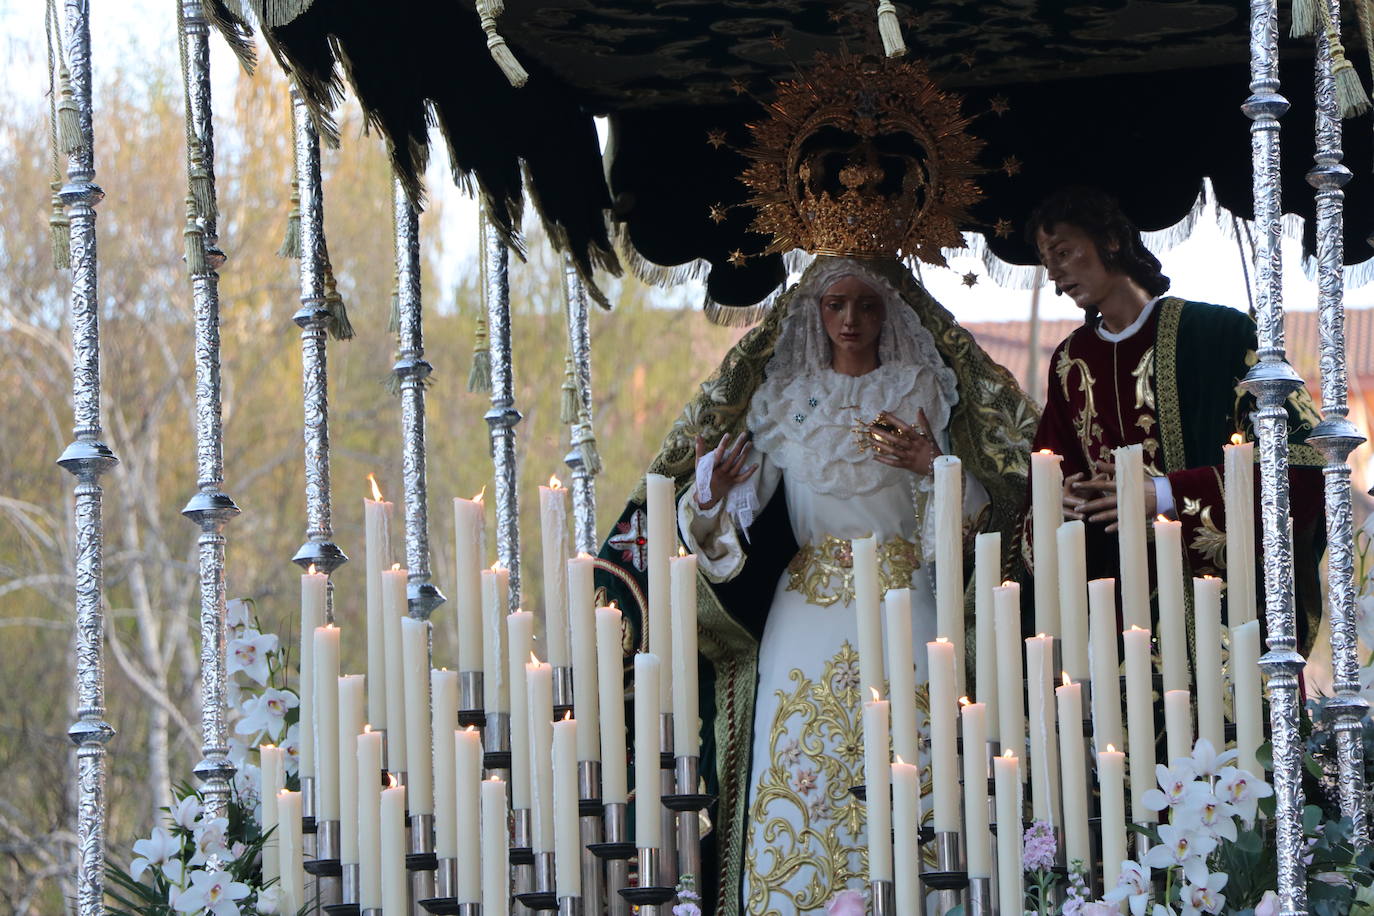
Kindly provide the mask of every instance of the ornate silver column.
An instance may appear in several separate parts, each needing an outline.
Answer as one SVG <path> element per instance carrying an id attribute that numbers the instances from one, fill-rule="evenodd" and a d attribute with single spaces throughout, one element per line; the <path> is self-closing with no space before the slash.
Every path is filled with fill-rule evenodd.
<path id="1" fill-rule="evenodd" d="M 198 491 L 181 512 L 200 527 L 199 554 L 201 649 L 201 706 L 202 758 L 193 771 L 202 782 L 206 810 L 210 818 L 225 816 L 235 769 L 228 757 L 226 711 L 224 525 L 240 512 L 233 501 L 223 490 L 223 463 L 221 401 L 220 317 L 217 269 L 225 260 L 217 248 L 211 253 L 215 220 L 208 31 L 201 0 L 181 0 L 181 27 L 185 66 L 183 75 L 188 117 L 188 177 L 192 185 L 208 176 L 206 210 L 197 212 L 205 254 L 198 264 L 190 263 L 195 327 L 195 346 Z"/>
<path id="2" fill-rule="evenodd" d="M 563 255 L 569 352 L 572 365 L 578 415 L 571 424 L 570 450 L 564 460 L 572 471 L 571 492 L 574 520 L 574 545 L 577 552 L 595 556 L 599 548 L 596 521 L 596 497 L 595 478 L 601 469 L 592 429 L 591 354 L 588 301 L 586 291 L 569 255 Z"/>
<path id="3" fill-rule="evenodd" d="M 1302 741 L 1299 732 L 1300 699 L 1298 678 L 1305 661 L 1296 649 L 1292 549 L 1289 523 L 1288 460 L 1286 398 L 1304 384 L 1285 359 L 1281 278 L 1279 117 L 1288 110 L 1288 102 L 1279 94 L 1276 0 L 1251 0 L 1250 37 L 1251 94 L 1241 108 L 1252 121 L 1251 136 L 1256 237 L 1258 361 L 1241 384 L 1258 399 L 1252 418 L 1260 448 L 1262 528 L 1268 649 L 1260 663 L 1267 672 L 1274 768 L 1278 885 L 1281 912 L 1294 916 L 1306 912 L 1305 867 L 1302 863 L 1303 840 Z"/>
<path id="4" fill-rule="evenodd" d="M 104 659 L 102 490 L 98 479 L 118 461 L 110 448 L 101 441 L 100 405 L 99 318 L 95 208 L 105 194 L 94 182 L 89 0 L 65 0 L 70 83 L 79 119 L 80 147 L 68 156 L 67 179 L 59 194 L 70 221 L 72 286 L 71 299 L 74 440 L 56 462 L 76 478 L 74 524 L 77 721 L 67 731 L 75 747 L 78 795 L 77 912 L 82 916 L 100 916 L 104 913 L 105 783 L 105 748 L 115 731 L 105 720 Z"/>
<path id="5" fill-rule="evenodd" d="M 327 259 L 323 229 L 322 195 L 319 138 L 315 123 L 300 94 L 292 88 L 296 169 L 300 201 L 300 244 L 299 273 L 302 305 L 292 318 L 301 329 L 303 381 L 307 538 L 292 560 L 303 568 L 313 565 L 327 576 L 348 560 L 345 554 L 333 543 L 329 452 L 326 329 L 331 313 L 325 301 L 324 270 Z M 332 601 L 325 605 L 329 622 L 333 621 Z"/>
<path id="6" fill-rule="evenodd" d="M 428 536 L 425 427 L 425 389 L 432 367 L 424 358 L 418 214 L 399 179 L 393 178 L 393 194 L 399 310 L 399 356 L 392 370 L 399 382 L 402 407 L 403 444 L 403 471 L 409 612 L 412 617 L 425 620 L 446 599 L 436 586 L 430 582 L 430 556 Z"/>
<path id="7" fill-rule="evenodd" d="M 1364 439 L 1348 417 L 1343 288 L 1343 188 L 1352 175 L 1342 163 L 1341 131 L 1330 41 L 1325 29 L 1316 30 L 1316 163 L 1306 178 L 1316 190 L 1316 231 L 1318 266 L 1320 356 L 1323 418 L 1309 439 L 1328 461 L 1324 470 L 1328 555 L 1328 592 L 1335 696 L 1325 709 L 1334 721 L 1342 813 L 1353 821 L 1355 842 L 1362 847 L 1368 842 L 1368 819 L 1363 770 L 1362 721 L 1369 707 L 1361 695 L 1355 613 L 1354 551 L 1350 469 L 1346 458 Z M 1339 34 L 1340 12 L 1338 0 L 1328 3 L 1335 31 Z"/>
<path id="8" fill-rule="evenodd" d="M 497 556 L 499 563 L 510 572 L 509 610 L 520 609 L 520 563 L 518 501 L 518 478 L 515 449 L 515 427 L 523 417 L 514 406 L 514 392 L 510 317 L 509 250 L 494 226 L 483 216 L 481 223 L 483 258 L 484 295 L 488 321 L 492 387 L 491 409 L 484 415 L 490 431 L 494 470 Z"/>

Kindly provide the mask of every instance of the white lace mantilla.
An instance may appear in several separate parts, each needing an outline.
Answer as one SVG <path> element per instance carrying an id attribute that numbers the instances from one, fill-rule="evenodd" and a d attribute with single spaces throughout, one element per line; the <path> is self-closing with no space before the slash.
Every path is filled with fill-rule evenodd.
<path id="1" fill-rule="evenodd" d="M 871 421 L 881 410 L 915 426 L 918 407 L 923 409 L 943 451 L 949 447 L 944 432 L 958 397 L 953 373 L 936 357 L 933 366 L 885 365 L 861 377 L 844 375 L 827 368 L 781 380 L 766 379 L 751 400 L 747 422 L 757 448 L 786 473 L 792 484 L 801 484 L 815 492 L 841 498 L 867 494 L 909 478 L 909 472 L 876 462 L 870 453 L 859 450 L 853 430 L 857 423 Z"/>

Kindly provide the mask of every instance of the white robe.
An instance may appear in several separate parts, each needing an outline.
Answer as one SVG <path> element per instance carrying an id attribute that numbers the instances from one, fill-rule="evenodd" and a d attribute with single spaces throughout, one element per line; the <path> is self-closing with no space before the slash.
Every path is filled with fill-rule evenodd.
<path id="1" fill-rule="evenodd" d="M 790 575 L 785 570 L 775 589 L 760 648 L 745 840 L 744 911 L 754 916 L 820 913 L 834 895 L 847 888 L 862 889 L 867 880 L 863 805 L 848 793 L 851 786 L 863 783 L 863 748 L 857 626 L 853 601 L 838 600 L 826 606 L 789 587 Z M 914 425 L 917 409 L 923 407 L 942 447 L 953 402 L 940 391 L 934 368 L 886 365 L 862 377 L 850 377 L 826 370 L 777 384 L 763 383 L 752 401 L 748 420 L 760 469 L 749 483 L 753 500 L 733 500 L 764 507 L 782 484 L 793 533 L 799 545 L 874 535 L 880 544 L 898 537 L 915 544 L 922 564 L 911 577 L 913 657 L 917 668 L 918 704 L 924 710 L 926 642 L 935 639 L 936 614 L 927 558 L 934 554 L 923 535 L 923 515 L 931 479 L 883 465 L 858 449 L 852 428 L 884 410 Z M 739 526 L 722 500 L 710 511 L 700 510 L 690 488 L 679 504 L 681 527 L 708 580 L 732 579 L 745 563 Z M 988 501 L 982 487 L 965 475 L 965 516 Z"/>

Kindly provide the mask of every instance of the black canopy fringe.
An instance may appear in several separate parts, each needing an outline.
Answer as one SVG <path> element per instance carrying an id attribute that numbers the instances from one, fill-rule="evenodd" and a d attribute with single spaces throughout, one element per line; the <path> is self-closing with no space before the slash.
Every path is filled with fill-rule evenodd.
<path id="1" fill-rule="evenodd" d="M 751 306 L 731 306 L 720 304 L 707 295 L 703 303 L 703 312 L 708 321 L 719 326 L 742 328 L 752 327 L 762 320 L 777 302 L 782 293 L 786 291 L 788 285 L 783 282 L 761 301 Z"/>
<path id="2" fill-rule="evenodd" d="M 235 56 L 243 70 L 250 75 L 255 72 L 257 61 L 256 46 L 253 39 L 254 31 L 251 25 L 242 14 L 241 9 L 231 8 L 225 0 L 209 0 L 204 5 L 204 13 L 208 23 L 218 31 Z"/>
<path id="3" fill-rule="evenodd" d="M 611 303 L 594 279 L 594 270 L 598 268 L 619 277 L 623 269 L 613 250 L 608 250 L 597 243 L 595 239 L 588 239 L 585 251 L 574 245 L 566 228 L 559 222 L 548 217 L 538 193 L 538 188 L 527 167 L 522 167 L 523 184 L 534 210 L 538 215 L 543 229 L 555 251 L 569 254 L 573 265 L 589 296 L 602 309 L 608 311 L 612 309 Z"/>

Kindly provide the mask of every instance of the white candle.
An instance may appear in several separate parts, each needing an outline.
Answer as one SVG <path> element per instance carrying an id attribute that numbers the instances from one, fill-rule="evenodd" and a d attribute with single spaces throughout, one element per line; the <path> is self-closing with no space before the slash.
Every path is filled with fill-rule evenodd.
<path id="1" fill-rule="evenodd" d="M 865 702 L 863 711 L 864 767 L 866 790 L 866 834 L 868 846 L 869 881 L 893 880 L 892 818 L 890 788 L 889 749 L 889 707 L 887 702 L 880 699 L 877 689 L 869 687 L 874 699 Z"/>
<path id="2" fill-rule="evenodd" d="M 547 663 L 539 663 L 531 654 L 530 661 L 525 667 L 528 709 L 526 724 L 530 737 L 529 751 L 530 755 L 531 787 L 530 803 L 532 828 L 531 833 L 533 852 L 538 853 L 554 852 L 554 813 L 553 790 L 552 739 L 553 696 L 552 691 L 552 666 Z"/>
<path id="3" fill-rule="evenodd" d="M 1256 619 L 1256 592 L 1254 529 L 1254 444 L 1244 441 L 1239 433 L 1232 436 L 1231 444 L 1224 446 L 1224 508 L 1225 516 L 1228 625 L 1234 626 Z"/>
<path id="4" fill-rule="evenodd" d="M 459 903 L 478 903 L 482 900 L 480 875 L 482 852 L 481 846 L 482 830 L 479 816 L 483 753 L 480 733 L 470 726 L 466 729 L 451 731 L 455 768 L 455 787 L 457 884 L 456 898 Z M 487 855 L 494 855 L 496 850 L 488 848 Z"/>
<path id="5" fill-rule="evenodd" d="M 1135 625 L 1148 626 L 1150 621 L 1148 559 L 1144 505 L 1144 491 L 1145 479 L 1142 447 L 1137 444 L 1114 449 L 1118 508 L 1119 552 L 1123 618 L 1126 626 Z"/>
<path id="6" fill-rule="evenodd" d="M 483 635 L 482 640 L 484 709 L 486 713 L 507 713 L 511 711 L 511 698 L 508 666 L 506 621 L 509 601 L 509 570 L 499 567 L 481 571 Z"/>
<path id="7" fill-rule="evenodd" d="M 483 607 L 481 574 L 484 556 L 483 546 L 485 526 L 484 503 L 480 494 L 473 499 L 454 498 L 453 502 L 455 519 L 456 591 L 455 597 L 458 634 L 458 666 L 460 671 L 483 671 Z"/>
<path id="8" fill-rule="evenodd" d="M 1263 740 L 1261 693 L 1261 676 L 1258 662 L 1260 655 L 1259 621 L 1255 619 L 1231 627 L 1231 668 L 1234 692 L 1234 712 L 1236 728 L 1237 767 L 1245 770 L 1257 777 L 1263 777 L 1264 771 L 1257 759 L 1257 751 Z"/>
<path id="9" fill-rule="evenodd" d="M 1092 716 L 1095 748 L 1100 750 L 1109 744 L 1119 747 L 1124 745 L 1121 717 L 1120 668 L 1117 650 L 1117 621 L 1114 579 L 1097 579 L 1089 582 L 1090 630 L 1090 663 L 1092 678 Z"/>
<path id="10" fill-rule="evenodd" d="M 1103 884 L 1104 888 L 1114 888 L 1118 882 L 1122 864 L 1126 857 L 1125 808 L 1123 782 L 1124 755 L 1109 744 L 1097 754 L 1097 772 L 1101 809 L 1101 823 Z"/>
<path id="11" fill-rule="evenodd" d="M 613 607 L 596 608 L 597 676 L 601 723 L 602 796 L 605 803 L 624 804 L 628 796 L 626 732 L 624 717 L 624 665 L 621 637 L 621 612 Z"/>
<path id="12" fill-rule="evenodd" d="M 919 775 L 917 766 L 903 762 L 899 755 L 898 760 L 891 764 L 892 800 L 892 821 L 894 826 L 895 866 L 895 895 L 898 913 L 921 914 L 923 893 L 920 878 L 919 826 L 920 822 Z"/>
<path id="13" fill-rule="evenodd" d="M 697 559 L 693 554 L 670 559 L 673 662 L 672 703 L 674 718 L 674 754 L 678 757 L 698 757 L 700 744 L 698 674 L 697 591 Z"/>
<path id="14" fill-rule="evenodd" d="M 594 558 L 581 554 L 568 562 L 568 581 L 574 685 L 575 716 L 579 722 L 577 755 L 579 761 L 600 761 L 600 726 L 594 598 Z"/>
<path id="15" fill-rule="evenodd" d="M 935 579 L 937 618 L 937 636 L 947 637 L 955 649 L 955 688 L 960 695 L 965 691 L 964 652 L 964 603 L 962 466 L 960 459 L 952 455 L 940 455 L 933 460 L 935 524 Z"/>
<path id="16" fill-rule="evenodd" d="M 353 742 L 356 749 L 356 801 L 354 805 L 358 818 L 359 864 L 359 901 L 361 909 L 373 909 L 381 907 L 381 842 L 380 809 L 383 734 L 379 732 L 365 731 L 356 735 Z"/>
<path id="17" fill-rule="evenodd" d="M 298 772 L 301 778 L 313 778 L 316 774 L 314 730 L 316 723 L 314 711 L 314 631 L 325 624 L 325 611 L 327 576 L 316 572 L 313 564 L 307 573 L 301 576 L 301 622 L 300 655 Z"/>
<path id="18" fill-rule="evenodd" d="M 405 834 L 406 786 L 396 786 L 382 791 L 380 802 L 381 846 L 381 883 L 383 916 L 409 916 L 407 871 L 405 862 L 406 850 Z"/>
<path id="19" fill-rule="evenodd" d="M 429 681 L 429 622 L 406 617 L 401 619 L 402 630 L 403 662 L 405 666 L 404 687 L 407 751 L 407 796 L 411 814 L 430 815 L 434 814 L 433 770 Z"/>
<path id="20" fill-rule="evenodd" d="M 432 717 L 430 732 L 432 736 L 435 852 L 439 859 L 456 858 L 458 845 L 457 824 L 458 808 L 457 789 L 458 785 L 455 754 L 454 735 L 457 724 L 459 700 L 458 672 L 438 669 L 430 671 L 430 694 L 432 702 Z"/>
<path id="21" fill-rule="evenodd" d="M 882 690 L 885 680 L 882 625 L 879 607 L 880 599 L 875 537 L 852 539 L 852 570 L 858 631 L 861 691 L 873 688 Z"/>
<path id="22" fill-rule="evenodd" d="M 508 653 L 508 677 L 510 701 L 510 738 L 512 757 L 510 792 L 512 808 L 524 811 L 530 807 L 531 757 L 528 719 L 527 682 L 524 670 L 532 649 L 533 617 L 530 612 L 518 611 L 507 616 L 506 638 Z"/>
<path id="23" fill-rule="evenodd" d="M 498 778 L 483 780 L 481 788 L 482 828 L 482 888 L 481 899 L 483 916 L 508 916 L 510 910 L 508 809 L 506 785 Z"/>
<path id="24" fill-rule="evenodd" d="M 1066 675 L 1062 686 L 1055 688 L 1058 707 L 1063 811 L 1066 853 L 1068 862 L 1081 861 L 1087 872 L 1090 886 L 1093 866 L 1091 855 L 1086 786 L 1086 764 L 1082 731 L 1082 707 L 1081 686 L 1071 681 Z"/>
<path id="25" fill-rule="evenodd" d="M 991 834 L 988 822 L 988 778 L 987 758 L 984 752 L 988 739 L 987 727 L 988 719 L 986 703 L 970 703 L 965 699 L 961 711 L 961 720 L 964 751 L 963 758 L 963 779 L 965 824 L 968 874 L 972 878 L 992 878 L 992 855 Z"/>
<path id="26" fill-rule="evenodd" d="M 1057 544 L 1057 532 L 1063 521 L 1063 476 L 1060 456 L 1047 449 L 1030 454 L 1032 512 L 1032 528 L 1035 592 L 1035 630 L 1056 637 L 1062 632 L 1059 616 L 1059 566 Z"/>
<path id="27" fill-rule="evenodd" d="M 338 677 L 338 775 L 340 791 L 340 859 L 343 864 L 359 863 L 358 810 L 357 801 L 357 737 L 364 728 L 365 679 L 363 674 Z"/>
<path id="28" fill-rule="evenodd" d="M 1159 610 L 1159 634 L 1164 690 L 1187 690 L 1190 685 L 1188 664 L 1183 567 L 1183 555 L 1181 543 L 1182 523 L 1161 517 L 1154 522 L 1155 547 Z"/>
<path id="29" fill-rule="evenodd" d="M 1057 548 L 1059 571 L 1060 629 L 1059 635 L 1064 668 L 1076 681 L 1090 678 L 1088 646 L 1088 622 L 1085 535 L 1085 524 L 1080 520 L 1072 520 L 1061 525 L 1057 532 Z"/>
<path id="30" fill-rule="evenodd" d="M 648 474 L 646 478 L 647 523 L 647 584 L 649 611 L 649 648 L 662 662 L 660 669 L 660 698 L 671 700 L 672 654 L 669 561 L 671 557 L 677 554 L 676 517 L 673 479 L 662 475 Z"/>
<path id="31" fill-rule="evenodd" d="M 1022 674 L 1023 668 L 1020 635 L 1020 588 L 1017 583 L 1007 582 L 993 590 L 997 624 L 996 628 L 998 675 L 998 704 L 1000 740 L 1002 747 L 1020 756 L 1017 752 L 1023 753 L 1026 742 Z"/>
<path id="32" fill-rule="evenodd" d="M 1028 704 L 1030 724 L 1030 778 L 1032 789 L 1032 813 L 1034 819 L 1054 825 L 1060 825 L 1058 745 L 1055 717 L 1050 695 L 1053 673 L 1053 638 L 1045 635 L 1025 639 Z"/>
<path id="33" fill-rule="evenodd" d="M 281 897 L 281 912 L 294 913 L 305 904 L 302 833 L 302 809 L 301 792 L 283 790 L 277 794 L 277 806 L 279 818 L 278 833 L 278 844 Z"/>
<path id="34" fill-rule="evenodd" d="M 636 797 L 635 842 L 639 848 L 662 848 L 662 812 L 660 778 L 660 733 L 659 728 L 661 679 L 659 669 L 662 661 L 651 653 L 638 653 L 634 659 L 634 692 Z M 656 882 L 656 876 L 645 876 Z"/>
<path id="35" fill-rule="evenodd" d="M 1145 793 L 1156 786 L 1155 753 L 1156 736 L 1154 714 L 1150 637 L 1149 631 L 1139 627 L 1132 627 L 1122 633 L 1125 658 L 1127 725 L 1130 772 L 1131 808 L 1133 822 L 1140 824 L 1154 823 L 1157 818 L 1156 813 L 1144 807 L 1142 800 Z"/>
<path id="36" fill-rule="evenodd" d="M 1178 759 L 1190 756 L 1193 746 L 1193 734 L 1191 716 L 1191 694 L 1185 690 L 1165 690 L 1164 695 L 1164 706 L 1168 763 L 1172 766 Z"/>
<path id="37" fill-rule="evenodd" d="M 1021 780 L 1019 758 L 1008 749 L 1000 756 L 993 759 L 996 806 L 999 909 L 1001 913 L 1009 914 L 1024 912 Z"/>
<path id="38" fill-rule="evenodd" d="M 374 498 L 365 500 L 366 623 L 368 692 L 367 703 L 367 718 L 377 729 L 385 729 L 387 723 L 385 642 L 382 591 L 382 571 L 391 566 L 390 523 L 393 503 L 382 500 L 373 475 L 368 474 Z"/>
<path id="39" fill-rule="evenodd" d="M 335 821 L 340 819 L 339 718 L 338 678 L 339 674 L 340 631 L 336 626 L 331 625 L 324 627 L 317 627 L 314 632 L 314 709 L 315 719 L 317 816 L 320 820 Z"/>
<path id="40" fill-rule="evenodd" d="M 405 679 L 401 629 L 401 621 L 408 613 L 406 590 L 408 573 L 404 568 L 394 567 L 382 572 L 382 585 L 386 671 L 387 733 L 385 745 L 388 769 L 393 772 L 404 772 L 407 768 L 407 759 Z"/>
<path id="41" fill-rule="evenodd" d="M 990 740 L 998 740 L 1000 733 L 998 717 L 998 669 L 994 591 L 1001 582 L 1001 532 L 991 532 L 978 535 L 975 539 L 975 651 L 976 697 L 986 708 L 986 723 Z"/>
<path id="42" fill-rule="evenodd" d="M 915 692 L 916 678 L 912 652 L 912 616 L 910 590 L 905 588 L 890 590 L 885 597 L 887 663 L 889 670 L 889 689 L 893 753 L 907 761 L 919 761 L 919 740 Z"/>
<path id="43" fill-rule="evenodd" d="M 260 795 L 262 802 L 262 830 L 264 834 L 271 833 L 264 842 L 262 853 L 262 869 L 264 882 L 277 879 L 280 875 L 279 842 L 278 833 L 273 829 L 279 826 L 278 795 L 285 786 L 284 757 L 282 748 L 271 745 L 261 745 L 260 750 Z"/>
<path id="44" fill-rule="evenodd" d="M 579 799 L 576 749 L 577 743 L 578 721 L 566 717 L 553 725 L 552 753 L 553 757 L 554 847 L 556 897 L 581 897 L 581 849 L 578 818 Z"/>
<path id="45" fill-rule="evenodd" d="M 936 833 L 960 831 L 960 807 L 958 749 L 956 731 L 955 645 L 941 638 L 926 644 L 928 657 L 931 760 L 934 800 L 934 829 Z"/>
<path id="46" fill-rule="evenodd" d="M 1197 701 L 1198 737 L 1207 739 L 1218 753 L 1224 748 L 1223 711 L 1223 689 L 1221 669 L 1221 580 L 1213 577 L 1193 578 L 1194 590 L 1194 619 L 1197 680 Z"/>
<path id="47" fill-rule="evenodd" d="M 569 644 L 566 563 L 569 555 L 568 520 L 568 492 L 555 477 L 550 477 L 549 486 L 539 486 L 540 498 L 544 600 L 544 629 L 546 649 L 549 663 L 556 668 L 569 667 L 572 661 Z"/>

